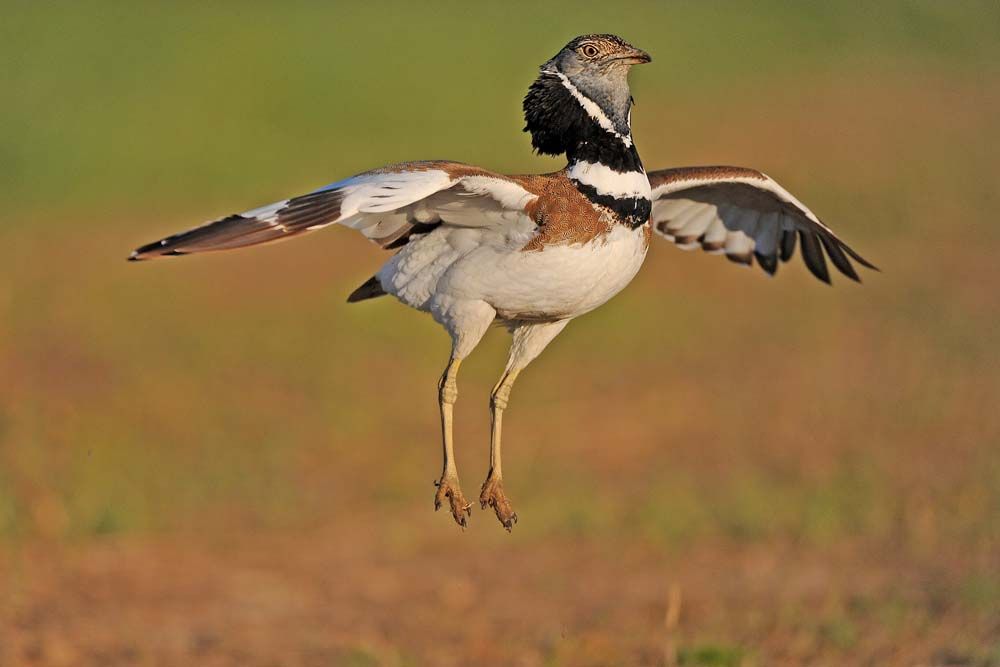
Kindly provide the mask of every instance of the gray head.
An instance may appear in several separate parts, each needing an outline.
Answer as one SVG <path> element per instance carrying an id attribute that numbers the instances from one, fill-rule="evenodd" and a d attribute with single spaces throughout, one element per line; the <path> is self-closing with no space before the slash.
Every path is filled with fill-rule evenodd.
<path id="1" fill-rule="evenodd" d="M 610 34 L 591 34 L 577 37 L 571 41 L 552 58 L 542 65 L 539 77 L 532 85 L 524 101 L 526 130 L 532 133 L 533 145 L 539 152 L 556 154 L 568 151 L 573 141 L 582 137 L 572 135 L 586 132 L 580 125 L 588 119 L 600 125 L 609 124 L 614 131 L 623 135 L 629 135 L 628 116 L 632 101 L 627 78 L 631 66 L 651 62 L 651 57 L 647 53 Z"/>

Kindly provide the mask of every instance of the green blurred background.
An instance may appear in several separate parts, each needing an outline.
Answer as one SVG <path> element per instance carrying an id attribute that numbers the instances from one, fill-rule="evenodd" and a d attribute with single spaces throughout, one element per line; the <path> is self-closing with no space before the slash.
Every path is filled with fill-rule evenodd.
<path id="1" fill-rule="evenodd" d="M 75 569 L 100 544 L 207 544 L 211 535 L 290 535 L 290 552 L 310 551 L 312 539 L 353 541 L 384 553 L 505 553 L 513 560 L 572 546 L 684 560 L 695 553 L 741 560 L 748 550 L 790 548 L 808 562 L 852 545 L 844 568 L 877 568 L 890 590 L 859 612 L 848 592 L 868 586 L 850 578 L 799 647 L 794 619 L 766 634 L 733 610 L 707 614 L 663 660 L 696 664 L 778 664 L 811 656 L 865 657 L 908 643 L 920 658 L 952 655 L 999 665 L 1000 470 L 998 240 L 1000 113 L 1000 5 L 994 2 L 885 2 L 873 3 L 165 3 L 0 3 L 0 375 L 0 547 L 14 560 L 18 610 L 36 599 L 25 581 Z M 716 163 L 760 167 L 792 191 L 884 272 L 825 288 L 793 261 L 773 280 L 720 260 L 656 244 L 634 285 L 607 306 L 575 322 L 521 378 L 506 421 L 506 484 L 522 519 L 510 538 L 483 512 L 459 540 L 445 516 L 430 511 L 439 458 L 435 384 L 448 352 L 448 338 L 430 319 L 384 299 L 348 307 L 344 297 L 388 256 L 348 230 L 334 229 L 293 243 L 133 266 L 123 261 L 133 247 L 205 220 L 296 194 L 375 166 L 411 159 L 448 158 L 515 173 L 553 170 L 562 163 L 532 155 L 519 104 L 538 67 L 576 33 L 616 32 L 654 55 L 654 63 L 633 72 L 634 134 L 647 168 Z M 488 442 L 487 395 L 505 360 L 507 335 L 496 330 L 463 367 L 457 413 L 458 466 L 469 495 L 486 472 Z M 596 655 L 632 663 L 647 635 L 588 644 L 593 625 L 566 623 L 582 644 L 524 640 L 527 664 Z M 419 662 L 433 653 L 403 633 L 378 640 L 396 653 L 336 653 L 335 665 Z M 674 578 L 713 609 L 712 582 L 687 584 L 681 567 Z M 63 553 L 51 570 L 31 570 L 24 553 Z M 458 634 L 452 655 L 473 655 Z M 32 634 L 11 622 L 15 644 Z M 898 617 L 894 632 L 870 633 Z M 928 627 L 956 629 L 940 639 Z"/>

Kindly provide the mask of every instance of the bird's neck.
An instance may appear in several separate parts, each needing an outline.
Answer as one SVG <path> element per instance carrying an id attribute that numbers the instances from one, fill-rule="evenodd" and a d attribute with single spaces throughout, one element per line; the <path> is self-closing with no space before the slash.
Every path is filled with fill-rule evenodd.
<path id="1" fill-rule="evenodd" d="M 576 133 L 567 143 L 565 151 L 570 164 L 580 161 L 603 164 L 619 172 L 643 171 L 641 160 L 632 138 L 630 126 L 626 124 L 621 130 L 605 128 L 594 118 L 586 117 L 578 128 Z"/>
<path id="2" fill-rule="evenodd" d="M 541 74 L 530 87 L 524 101 L 526 131 L 531 133 L 533 147 L 540 153 L 553 155 L 566 154 L 568 161 L 567 174 L 579 191 L 596 206 L 610 211 L 620 223 L 635 228 L 647 223 L 651 209 L 650 186 L 632 138 L 630 124 L 631 97 L 626 88 L 615 104 L 604 99 L 604 107 L 586 95 L 563 73 L 543 67 Z"/>
<path id="3" fill-rule="evenodd" d="M 585 131 L 567 150 L 568 163 L 567 176 L 581 193 L 595 205 L 606 208 L 613 212 L 618 222 L 632 228 L 639 227 L 648 221 L 652 206 L 650 185 L 630 133 L 609 131 L 594 121 L 591 131 Z"/>

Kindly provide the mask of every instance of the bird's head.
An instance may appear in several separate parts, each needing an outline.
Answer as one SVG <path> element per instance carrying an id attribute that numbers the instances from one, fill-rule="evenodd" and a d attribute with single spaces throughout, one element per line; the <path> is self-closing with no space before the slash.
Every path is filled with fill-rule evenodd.
<path id="1" fill-rule="evenodd" d="M 629 135 L 629 112 L 632 102 L 627 77 L 632 65 L 651 62 L 651 58 L 646 52 L 634 47 L 619 37 L 608 34 L 593 34 L 576 37 L 540 67 L 540 75 L 531 86 L 523 104 L 527 131 L 531 133 L 533 146 L 538 152 L 556 155 L 567 151 L 593 126 L 625 136 Z"/>

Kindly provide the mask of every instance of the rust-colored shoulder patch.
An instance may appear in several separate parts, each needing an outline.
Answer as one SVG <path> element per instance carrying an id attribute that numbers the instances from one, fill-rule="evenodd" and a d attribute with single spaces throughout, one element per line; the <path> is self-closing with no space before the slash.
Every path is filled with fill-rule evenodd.
<path id="1" fill-rule="evenodd" d="M 509 177 L 527 190 L 539 197 L 528 206 L 527 211 L 538 225 L 538 231 L 521 250 L 525 252 L 539 251 L 550 245 L 566 245 L 587 243 L 608 233 L 615 223 L 612 215 L 597 208 L 581 193 L 567 177 L 564 170 L 553 174 L 516 176 Z"/>

